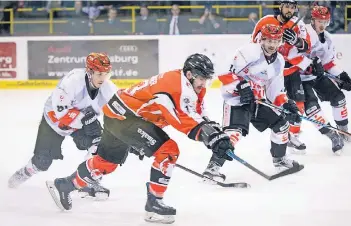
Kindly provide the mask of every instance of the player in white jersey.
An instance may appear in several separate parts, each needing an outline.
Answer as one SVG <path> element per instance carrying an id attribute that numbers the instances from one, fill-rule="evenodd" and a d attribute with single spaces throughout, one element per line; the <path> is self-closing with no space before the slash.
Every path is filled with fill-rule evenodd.
<path id="1" fill-rule="evenodd" d="M 101 139 L 102 129 L 97 117 L 100 113 L 102 108 L 116 92 L 116 86 L 108 79 L 110 78 L 111 64 L 108 56 L 102 53 L 90 53 L 86 59 L 86 69 L 74 69 L 64 76 L 45 103 L 43 117 L 39 126 L 33 157 L 29 160 L 28 164 L 17 171 L 11 177 L 8 182 L 9 188 L 16 188 L 37 173 L 48 170 L 54 160 L 63 158 L 61 147 L 62 142 L 66 136 L 72 136 L 77 148 L 83 150 L 94 150 Z M 96 192 L 109 195 L 109 191 L 101 186 L 97 186 L 88 190 L 90 195 L 94 196 Z"/>
<path id="2" fill-rule="evenodd" d="M 351 80 L 347 73 L 336 66 L 335 59 L 335 49 L 329 32 L 325 30 L 329 23 L 330 19 L 330 14 L 327 7 L 320 6 L 315 6 L 311 12 L 312 19 L 310 24 L 306 26 L 311 38 L 312 47 L 311 51 L 308 55 L 309 58 L 314 59 L 313 64 L 305 71 L 301 75 L 306 98 L 305 107 L 306 116 L 327 124 L 328 122 L 324 115 L 318 102 L 318 98 L 322 101 L 329 101 L 333 111 L 333 117 L 338 128 L 344 131 L 348 131 L 348 116 L 345 96 L 340 89 L 351 91 Z M 342 135 L 342 137 L 337 133 L 327 128 L 316 125 L 320 132 L 330 138 L 332 142 L 332 149 L 334 153 L 339 154 L 344 145 L 343 140 L 349 141 L 349 137 Z M 338 84 L 334 81 L 324 74 L 325 70 L 329 74 L 335 76 L 343 82 Z M 317 97 L 314 92 L 314 90 L 317 94 Z"/>
<path id="3" fill-rule="evenodd" d="M 281 44 L 283 32 L 282 27 L 272 24 L 267 24 L 262 27 L 259 43 L 251 43 L 241 48 L 235 53 L 232 64 L 230 68 L 230 72 L 219 76 L 219 79 L 222 83 L 221 92 L 224 99 L 223 118 L 223 129 L 230 137 L 234 148 L 241 138 L 249 133 L 249 126 L 250 121 L 254 127 L 261 132 L 269 128 L 271 129 L 271 152 L 274 166 L 280 169 L 290 169 L 292 173 L 301 170 L 303 166 L 296 162 L 287 158 L 285 154 L 287 148 L 289 125 L 284 115 L 266 106 L 255 103 L 255 99 L 260 100 L 264 100 L 291 112 L 290 116 L 293 121 L 300 122 L 299 110 L 294 101 L 287 98 L 284 87 L 284 80 L 283 73 L 285 61 L 282 55 L 276 51 Z M 204 175 L 214 179 L 223 179 L 223 175 L 219 173 L 219 167 L 225 162 L 213 156 L 212 157 Z"/>

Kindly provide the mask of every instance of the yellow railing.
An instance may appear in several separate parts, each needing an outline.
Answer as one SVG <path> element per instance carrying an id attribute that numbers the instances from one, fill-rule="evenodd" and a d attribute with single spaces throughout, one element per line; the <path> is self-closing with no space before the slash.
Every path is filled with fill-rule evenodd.
<path id="1" fill-rule="evenodd" d="M 53 16 L 55 11 L 75 11 L 75 8 L 51 8 L 49 12 L 49 20 L 36 20 L 16 21 L 14 18 L 14 9 L 6 9 L 2 11 L 10 12 L 10 21 L 6 22 L 0 21 L 0 24 L 10 24 L 10 34 L 14 34 L 14 24 L 48 24 L 49 28 L 49 34 L 54 34 L 54 24 L 62 24 L 69 23 L 69 20 L 54 20 Z M 215 9 L 217 14 L 219 14 L 221 9 L 231 9 L 235 8 L 240 9 L 258 9 L 258 17 L 262 19 L 263 13 L 263 8 L 275 8 L 280 7 L 275 5 L 264 5 L 266 6 L 258 5 L 213 5 L 212 8 Z M 118 8 L 121 10 L 131 10 L 131 19 L 121 19 L 120 22 L 126 22 L 131 23 L 132 33 L 135 33 L 136 12 L 141 7 L 137 6 L 126 6 Z M 179 6 L 180 9 L 203 9 L 206 7 L 202 5 L 195 5 L 191 6 Z M 228 18 L 223 18 L 224 21 L 247 21 L 249 18 L 243 18 L 232 17 Z M 347 11 L 348 8 L 351 8 L 351 6 L 347 5 L 345 7 L 345 26 L 344 30 L 347 31 L 347 21 L 351 21 L 351 18 L 348 18 Z M 171 9 L 171 6 L 148 6 L 148 9 L 152 10 L 155 9 Z M 35 10 L 32 8 L 19 8 L 16 12 L 31 12 Z M 100 23 L 105 22 L 105 20 L 95 20 L 94 23 Z M 37 8 L 36 11 L 46 11 L 46 8 Z M 198 21 L 199 18 L 190 18 L 189 21 Z M 94 26 L 91 26 L 90 33 L 93 34 L 94 32 Z M 158 22 L 166 22 L 166 19 L 157 19 Z"/>

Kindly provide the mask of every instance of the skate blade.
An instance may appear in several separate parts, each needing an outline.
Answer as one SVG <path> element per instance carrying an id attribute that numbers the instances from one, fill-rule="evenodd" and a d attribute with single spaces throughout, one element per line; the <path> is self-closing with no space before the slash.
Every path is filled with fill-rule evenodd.
<path id="1" fill-rule="evenodd" d="M 341 156 L 342 154 L 342 150 L 338 150 L 334 152 L 333 152 L 335 156 Z"/>
<path id="2" fill-rule="evenodd" d="M 147 222 L 154 223 L 171 224 L 175 222 L 175 220 L 174 215 L 160 215 L 156 213 L 150 212 L 146 212 L 144 219 Z"/>
<path id="3" fill-rule="evenodd" d="M 86 199 L 92 199 L 94 201 L 106 201 L 109 197 L 110 196 L 106 193 L 102 192 L 97 192 L 95 193 L 95 197 L 90 195 L 88 192 L 80 191 L 78 191 L 78 197 Z"/>
<path id="4" fill-rule="evenodd" d="M 294 147 L 288 147 L 289 151 L 290 154 L 299 155 L 305 155 L 306 153 L 306 149 L 298 149 Z"/>
<path id="5" fill-rule="evenodd" d="M 60 201 L 60 198 L 59 193 L 54 184 L 54 182 L 50 181 L 46 181 L 46 185 L 50 194 L 56 205 L 61 211 L 65 211 L 66 210 L 62 205 Z"/>
<path id="6" fill-rule="evenodd" d="M 214 177 L 210 178 L 206 176 L 204 176 L 202 181 L 207 184 L 214 185 L 218 184 L 214 181 L 216 181 L 222 183 L 225 181 L 222 177 Z"/>

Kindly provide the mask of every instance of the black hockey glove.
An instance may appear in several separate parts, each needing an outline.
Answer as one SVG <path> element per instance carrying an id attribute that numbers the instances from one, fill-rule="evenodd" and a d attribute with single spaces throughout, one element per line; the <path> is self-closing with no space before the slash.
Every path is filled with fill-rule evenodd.
<path id="1" fill-rule="evenodd" d="M 293 29 L 287 28 L 289 29 L 285 29 L 283 35 L 283 41 L 284 41 L 294 46 L 299 43 L 299 39 L 297 35 Z"/>
<path id="2" fill-rule="evenodd" d="M 238 90 L 238 92 L 240 96 L 240 102 L 243 104 L 252 104 L 250 103 L 254 102 L 254 94 L 249 83 L 247 81 L 243 80 L 244 81 L 238 82 L 240 83 L 236 86 Z"/>
<path id="3" fill-rule="evenodd" d="M 83 129 L 79 129 L 71 134 L 72 138 L 76 145 L 79 150 L 88 150 L 92 145 L 98 146 L 99 143 L 101 139 L 101 136 L 93 136 L 93 137 L 86 135 L 84 130 Z"/>
<path id="4" fill-rule="evenodd" d="M 81 121 L 83 125 L 83 129 L 86 135 L 93 137 L 96 136 L 101 136 L 102 132 L 102 128 L 99 122 L 95 113 L 91 111 L 88 111 L 82 119 Z"/>
<path id="5" fill-rule="evenodd" d="M 227 152 L 228 151 L 233 153 L 234 149 L 233 145 L 231 144 L 229 136 L 223 132 L 218 132 L 209 136 L 208 144 L 212 150 L 212 151 L 217 157 L 225 159 L 231 161 L 234 159 L 228 155 Z"/>
<path id="6" fill-rule="evenodd" d="M 347 91 L 351 91 L 351 80 L 347 73 L 346 72 L 342 72 L 338 77 L 343 81 L 340 85 L 339 83 L 340 89 L 343 89 Z"/>
<path id="7" fill-rule="evenodd" d="M 137 155 L 139 158 L 139 160 L 143 160 L 143 159 L 145 155 L 145 153 L 132 146 L 130 146 L 128 151 L 133 154 Z"/>
<path id="8" fill-rule="evenodd" d="M 299 110 L 296 104 L 293 100 L 289 99 L 288 102 L 284 103 L 282 106 L 282 108 L 290 112 L 291 113 L 287 113 L 287 117 L 289 121 L 293 121 L 294 122 L 299 123 L 301 122 L 301 118 L 299 114 Z"/>
<path id="9" fill-rule="evenodd" d="M 318 77 L 317 78 L 317 79 L 319 78 L 323 78 L 321 77 L 324 76 L 324 69 L 322 64 L 319 58 L 315 58 L 313 59 L 312 68 L 312 74 Z"/>

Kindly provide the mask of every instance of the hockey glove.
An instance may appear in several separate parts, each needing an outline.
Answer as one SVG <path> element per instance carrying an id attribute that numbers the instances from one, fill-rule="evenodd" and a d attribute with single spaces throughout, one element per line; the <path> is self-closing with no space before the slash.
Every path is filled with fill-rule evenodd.
<path id="1" fill-rule="evenodd" d="M 289 122 L 290 120 L 294 122 L 299 123 L 301 122 L 301 118 L 299 114 L 299 110 L 296 104 L 293 100 L 289 99 L 288 102 L 287 102 L 282 105 L 283 109 L 284 109 L 290 112 L 287 116 L 289 118 Z"/>
<path id="2" fill-rule="evenodd" d="M 93 136 L 93 137 L 86 135 L 84 130 L 82 129 L 81 129 L 72 133 L 71 135 L 76 145 L 79 150 L 87 150 L 91 147 L 94 146 L 98 146 L 99 143 L 101 139 L 101 136 Z"/>
<path id="3" fill-rule="evenodd" d="M 316 78 L 322 78 L 323 75 L 324 77 L 324 69 L 322 64 L 319 58 L 315 58 L 313 59 L 312 68 L 312 74 L 316 76 L 318 77 Z"/>
<path id="4" fill-rule="evenodd" d="M 99 122 L 95 113 L 91 111 L 88 111 L 82 119 L 83 129 L 86 135 L 93 137 L 96 136 L 101 136 L 102 132 L 102 128 Z"/>
<path id="5" fill-rule="evenodd" d="M 347 91 L 351 91 L 351 80 L 347 73 L 346 72 L 342 72 L 338 77 L 340 78 L 340 80 L 344 81 L 339 85 L 341 89 L 343 89 Z"/>
<path id="6" fill-rule="evenodd" d="M 231 161 L 234 159 L 228 155 L 227 156 L 227 151 L 232 152 L 233 154 L 234 148 L 232 144 L 231 144 L 229 136 L 223 132 L 219 132 L 215 134 L 211 134 L 213 135 L 209 137 L 209 145 L 212 150 L 212 151 L 217 157 L 225 159 Z"/>
<path id="7" fill-rule="evenodd" d="M 237 86 L 238 92 L 240 96 L 240 102 L 243 104 L 249 104 L 253 102 L 254 100 L 254 94 L 249 83 L 247 81 L 243 80 L 244 81 L 239 82 Z"/>
<path id="8" fill-rule="evenodd" d="M 295 46 L 299 41 L 299 39 L 297 35 L 293 29 L 287 28 L 289 29 L 285 29 L 283 35 L 283 41 L 284 41 L 290 44 L 291 45 Z"/>

